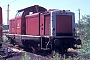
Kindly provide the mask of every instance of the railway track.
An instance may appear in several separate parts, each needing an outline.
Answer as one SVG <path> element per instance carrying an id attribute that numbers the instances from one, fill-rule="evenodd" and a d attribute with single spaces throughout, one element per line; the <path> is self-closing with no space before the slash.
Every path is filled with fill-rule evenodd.
<path id="1" fill-rule="evenodd" d="M 30 57 L 31 60 L 36 60 L 34 59 L 41 60 L 49 60 L 54 56 L 52 54 L 48 55 L 47 54 L 46 56 L 44 51 L 37 53 L 33 54 L 35 53 L 31 53 L 29 49 L 27 49 L 20 47 L 17 45 L 8 44 L 4 44 L 3 43 L 2 48 L 5 50 L 3 51 L 5 55 L 0 57 L 1 59 L 12 60 L 20 60 L 23 56 L 24 58 L 25 53 L 28 57 Z M 69 56 L 75 53 L 68 53 L 65 55 Z M 62 56 L 59 57 L 62 59 L 61 57 L 64 57 Z M 72 50 L 72 49 L 71 48 L 71 50 Z M 2 51 L 1 50 L 1 52 L 2 52 Z M 8 51 L 8 52 L 7 53 L 7 51 Z"/>
<path id="2" fill-rule="evenodd" d="M 4 54 L 6 54 L 6 55 L 1 57 L 1 59 L 12 60 L 19 60 L 25 56 L 23 55 L 28 55 L 26 56 L 30 57 L 31 60 L 36 60 L 34 59 L 41 60 L 49 60 L 53 57 L 54 57 L 56 56 L 52 54 L 48 55 L 43 55 L 44 52 L 42 52 L 38 54 L 39 53 L 33 54 L 35 53 L 30 53 L 30 52 L 23 48 L 18 47 L 18 45 L 15 45 L 15 46 L 11 44 L 3 44 L 3 46 L 2 46 L 4 50 Z M 64 54 L 68 56 L 66 57 L 70 56 L 73 56 L 74 53 L 68 53 Z M 64 55 L 61 56 L 61 55 L 58 55 L 58 58 L 60 56 L 60 59 L 64 58 Z M 74 55 L 74 57 L 75 57 L 75 56 Z"/>
<path id="3" fill-rule="evenodd" d="M 36 60 L 34 59 L 43 60 L 49 60 L 54 56 L 52 54 L 48 55 L 45 55 L 45 52 L 43 51 L 35 54 L 31 53 L 32 52 L 28 49 L 20 47 L 17 45 L 7 44 L 3 44 L 2 47 L 4 50 L 4 54 L 6 54 L 6 56 L 2 56 L 1 58 L 3 59 L 12 60 L 17 60 L 15 59 L 20 60 L 25 54 L 25 53 L 29 56 L 31 60 Z M 74 53 L 68 53 L 65 55 L 69 56 L 73 54 Z M 5 39 L 4 38 L 4 40 L 5 40 Z M 72 49 L 71 48 L 71 50 L 72 50 Z M 8 52 L 7 53 L 7 51 L 8 51 Z"/>
<path id="4" fill-rule="evenodd" d="M 49 58 L 39 55 L 31 53 L 26 51 L 22 48 L 18 47 L 18 45 L 13 46 L 12 44 L 3 44 L 3 47 L 2 45 L 3 50 L 5 53 L 4 52 L 5 55 L 1 57 L 1 59 L 12 60 L 20 60 L 25 54 L 30 57 L 31 60 L 37 59 L 42 60 L 49 60 Z"/>

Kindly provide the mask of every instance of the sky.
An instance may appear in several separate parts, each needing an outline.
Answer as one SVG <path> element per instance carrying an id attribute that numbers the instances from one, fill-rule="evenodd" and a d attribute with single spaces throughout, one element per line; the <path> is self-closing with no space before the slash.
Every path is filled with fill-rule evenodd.
<path id="1" fill-rule="evenodd" d="M 10 8 L 9 15 L 9 20 L 15 17 L 15 16 L 17 12 L 17 10 L 18 10 L 31 6 L 35 5 L 39 5 L 45 7 L 47 9 L 58 9 L 65 10 L 69 10 L 75 13 L 75 22 L 77 22 L 79 18 L 78 12 L 79 14 L 78 9 L 80 9 L 80 17 L 83 15 L 88 14 L 86 15 L 90 14 L 90 0 L 0 0 L 0 6 L 2 7 L 3 13 L 3 24 L 7 24 L 7 6 L 9 3 L 9 10 Z"/>

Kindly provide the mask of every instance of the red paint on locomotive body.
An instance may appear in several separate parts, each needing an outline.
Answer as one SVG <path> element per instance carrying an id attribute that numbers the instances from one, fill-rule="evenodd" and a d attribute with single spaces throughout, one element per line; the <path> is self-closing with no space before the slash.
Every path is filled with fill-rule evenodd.
<path id="1" fill-rule="evenodd" d="M 46 34 L 44 32 L 45 28 L 44 18 L 44 14 L 40 14 L 40 35 L 43 36 Z"/>
<path id="2" fill-rule="evenodd" d="M 22 34 L 22 27 L 23 27 L 21 18 L 23 17 L 20 16 L 15 18 L 16 22 L 16 34 Z"/>
<path id="3" fill-rule="evenodd" d="M 16 28 L 16 34 L 18 34 L 22 35 L 26 34 L 26 24 L 25 26 L 26 23 L 25 16 L 21 15 L 23 16 L 19 16 L 15 18 L 16 26 L 15 24 Z"/>
<path id="4" fill-rule="evenodd" d="M 16 28 L 15 31 L 16 29 L 16 34 L 27 35 L 32 35 L 36 36 L 34 35 L 39 36 L 53 36 L 51 37 L 56 36 L 73 36 L 73 35 L 74 31 L 73 33 L 75 27 L 74 24 L 75 26 L 74 18 L 74 14 L 73 13 L 69 11 L 70 12 L 65 11 L 52 9 L 52 10 L 45 11 L 44 13 L 40 12 L 39 14 L 39 12 L 35 13 L 37 12 L 34 13 L 31 9 L 30 12 L 27 8 L 24 12 L 23 10 L 21 11 L 20 9 L 21 15 L 22 16 L 16 16 L 15 19 Z M 32 14 L 29 13 L 32 12 Z"/>
<path id="5" fill-rule="evenodd" d="M 2 36 L 2 8 L 0 6 L 0 36 Z"/>
<path id="6" fill-rule="evenodd" d="M 10 21 L 9 28 L 9 33 L 12 34 L 16 34 L 16 24 L 15 19 L 11 19 Z"/>
<path id="7" fill-rule="evenodd" d="M 28 15 L 26 17 L 26 34 L 28 35 L 32 35 L 45 36 L 49 36 L 50 34 L 50 14 L 43 14 L 39 13 L 41 14 L 37 13 L 36 14 Z"/>
<path id="8" fill-rule="evenodd" d="M 32 15 L 34 14 L 26 16 L 26 34 L 29 35 L 39 35 L 39 14 L 34 15 L 36 14 Z"/>

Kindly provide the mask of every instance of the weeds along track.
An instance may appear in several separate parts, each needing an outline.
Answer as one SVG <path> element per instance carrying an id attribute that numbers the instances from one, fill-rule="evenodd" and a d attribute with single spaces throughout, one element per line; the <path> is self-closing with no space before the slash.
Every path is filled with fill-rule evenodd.
<path id="1" fill-rule="evenodd" d="M 34 53 L 31 53 L 30 49 L 23 48 L 18 46 L 19 45 L 14 45 L 7 43 L 3 44 L 2 46 L 4 53 L 3 55 L 5 55 L 0 58 L 11 60 L 19 60 L 23 58 L 24 57 L 28 56 L 29 58 L 29 60 L 31 59 L 32 60 L 38 59 L 39 60 L 54 60 L 52 59 L 56 60 L 54 59 L 57 58 L 60 60 L 60 59 L 64 60 L 63 59 L 71 58 L 69 59 L 73 58 L 77 58 L 77 55 L 79 57 L 77 53 L 75 52 L 69 52 L 61 55 L 55 52 L 51 53 L 53 54 L 47 54 L 49 55 L 45 54 L 47 52 L 43 51 Z M 4 41 L 7 41 L 5 40 L 9 41 L 7 39 L 4 35 Z M 26 58 L 26 60 L 27 60 L 27 59 Z"/>
<path id="2" fill-rule="evenodd" d="M 60 59 L 64 59 L 71 58 L 69 59 L 74 58 L 75 58 L 77 54 L 76 53 L 72 53 L 71 51 L 71 53 L 69 52 L 62 55 L 59 54 L 55 52 L 52 53 L 54 54 L 44 55 L 43 54 L 44 52 L 39 53 L 39 56 L 37 52 L 36 54 L 30 52 L 25 49 L 20 47 L 17 45 L 7 44 L 3 44 L 2 47 L 4 50 L 4 54 L 6 55 L 2 56 L 3 59 L 12 60 L 19 60 L 25 58 L 23 57 L 28 57 L 29 60 L 31 59 L 32 60 L 36 60 L 34 59 L 41 60 L 54 60 L 52 59 L 56 60 L 54 59 L 57 58 L 60 60 Z M 27 60 L 27 58 L 25 59 Z"/>
<path id="3" fill-rule="evenodd" d="M 39 59 L 44 60 L 49 60 L 49 58 L 39 55 L 28 52 L 25 50 L 23 50 L 25 49 L 17 46 L 19 45 L 15 45 L 15 46 L 11 44 L 3 44 L 2 47 L 3 50 L 5 55 L 4 55 L 0 58 L 4 59 L 11 60 L 19 60 L 26 56 L 28 56 L 31 60 L 36 59 L 38 59 L 41 60 Z"/>

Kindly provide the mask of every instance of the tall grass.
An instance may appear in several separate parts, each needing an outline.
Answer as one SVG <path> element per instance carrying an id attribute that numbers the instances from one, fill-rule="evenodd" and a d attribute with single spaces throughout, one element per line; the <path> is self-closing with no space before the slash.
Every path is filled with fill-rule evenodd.
<path id="1" fill-rule="evenodd" d="M 58 53 L 57 52 L 53 52 L 53 54 L 52 58 L 49 59 L 52 60 L 87 60 L 84 58 L 80 58 L 79 56 L 75 57 L 68 56 L 68 58 L 65 54 L 62 56 Z M 21 57 L 21 60 L 31 60 L 30 56 L 27 55 L 27 53 L 25 53 L 24 56 Z M 42 59 L 38 59 L 37 57 L 32 60 L 40 60 Z"/>

